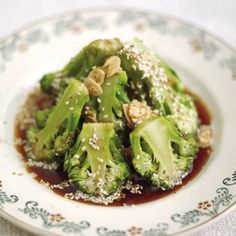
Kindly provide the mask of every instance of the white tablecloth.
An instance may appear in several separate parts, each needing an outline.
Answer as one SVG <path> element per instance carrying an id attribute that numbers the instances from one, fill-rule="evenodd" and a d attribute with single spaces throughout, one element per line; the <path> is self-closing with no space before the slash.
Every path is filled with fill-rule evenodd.
<path id="1" fill-rule="evenodd" d="M 236 0 L 151 0 L 0 0 L 0 37 L 4 36 L 24 25 L 47 16 L 53 15 L 67 11 L 93 6 L 126 6 L 138 8 L 155 10 L 169 15 L 173 15 L 186 20 L 200 26 L 217 35 L 233 46 L 236 45 L 236 32 L 235 28 L 236 22 Z M 218 222 L 192 235 L 193 236 L 236 236 L 236 212 L 233 212 Z M 9 236 L 28 236 L 32 235 L 0 218 L 0 235 Z"/>

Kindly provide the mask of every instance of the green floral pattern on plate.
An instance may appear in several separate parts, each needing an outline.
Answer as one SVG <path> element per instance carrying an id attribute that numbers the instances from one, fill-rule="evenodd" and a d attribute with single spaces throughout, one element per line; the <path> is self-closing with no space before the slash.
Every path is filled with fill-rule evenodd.
<path id="1" fill-rule="evenodd" d="M 171 219 L 175 222 L 180 223 L 181 227 L 182 227 L 195 223 L 199 222 L 201 217 L 211 217 L 216 216 L 219 212 L 220 208 L 229 206 L 232 201 L 236 196 L 235 194 L 230 193 L 230 190 L 226 187 L 221 187 L 216 190 L 216 194 L 218 194 L 210 201 L 208 200 L 198 203 L 198 209 L 195 209 L 187 212 L 181 215 L 182 214 L 175 214 L 171 216 Z M 232 177 L 228 177 L 223 180 L 223 184 L 226 186 L 232 186 L 236 184 L 236 170 L 232 175 Z"/>
<path id="2" fill-rule="evenodd" d="M 234 80 L 236 80 L 236 58 L 235 56 L 231 56 L 230 58 L 222 60 L 221 63 L 222 66 L 229 69 L 231 72 L 233 81 Z"/>
<path id="3" fill-rule="evenodd" d="M 205 58 L 209 60 L 214 59 L 217 53 L 220 49 L 217 44 L 208 37 L 204 32 L 194 28 L 191 26 L 183 24 L 173 23 L 171 20 L 155 14 L 148 14 L 140 12 L 123 11 L 118 17 L 116 21 L 116 25 L 123 25 L 133 23 L 135 29 L 138 30 L 142 30 L 142 31 L 146 28 L 150 28 L 158 32 L 163 35 L 171 35 L 174 37 L 183 37 L 188 40 L 190 45 L 195 52 L 201 52 Z"/>
<path id="4" fill-rule="evenodd" d="M 180 223 L 180 227 L 190 226 L 189 225 L 198 223 L 202 217 L 210 218 L 218 214 L 221 208 L 229 206 L 232 201 L 236 196 L 236 195 L 230 193 L 229 189 L 225 187 L 221 187 L 216 190 L 216 196 L 211 201 L 207 200 L 198 203 L 197 208 L 189 211 L 183 214 L 175 214 L 171 216 L 171 220 L 176 223 Z M 66 221 L 64 217 L 60 213 L 53 214 L 49 213 L 46 209 L 40 208 L 38 203 L 33 201 L 28 201 L 23 209 L 18 209 L 28 215 L 33 219 L 41 218 L 42 222 L 44 228 L 61 228 L 62 232 L 67 233 L 79 233 L 84 230 L 90 227 L 90 223 L 86 221 L 80 221 L 79 223 L 75 223 L 70 221 Z M 100 236 L 126 236 L 130 235 L 133 236 L 137 235 L 144 236 L 161 236 L 166 235 L 169 227 L 168 223 L 159 223 L 153 228 L 149 229 L 145 229 L 138 227 L 132 227 L 126 230 L 110 230 L 105 227 L 101 227 L 97 228 L 97 234 Z M 15 203 L 18 199 L 17 195 L 12 195 L 8 196 L 4 191 L 0 190 L 0 206 L 6 203 Z M 236 170 L 232 175 L 232 177 L 228 177 L 223 180 L 223 184 L 226 186 L 232 186 L 236 184 Z M 2 182 L 0 182 L 0 186 L 2 186 Z"/>
<path id="5" fill-rule="evenodd" d="M 21 52 L 25 52 L 26 51 L 32 46 L 40 42 L 43 43 L 47 42 L 49 40 L 48 35 L 47 36 L 41 28 L 38 28 L 27 31 L 26 33 L 17 33 L 12 36 L 8 39 L 0 43 L 0 73 L 5 71 L 6 64 L 12 59 L 14 55 L 17 51 Z"/>
<path id="6" fill-rule="evenodd" d="M 78 223 L 67 221 L 65 219 L 62 215 L 58 213 L 54 214 L 49 213 L 48 211 L 42 208 L 40 208 L 38 203 L 33 201 L 29 201 L 25 203 L 25 208 L 19 210 L 30 216 L 33 219 L 41 218 L 43 225 L 43 227 L 48 229 L 53 228 L 61 228 L 62 232 L 67 233 L 79 233 L 84 230 L 90 227 L 90 223 L 86 221 L 81 221 Z"/>
<path id="7" fill-rule="evenodd" d="M 120 27 L 121 26 L 127 24 L 133 24 L 133 27 L 138 31 L 142 31 L 149 28 L 158 32 L 163 35 L 171 35 L 174 37 L 181 37 L 187 40 L 193 51 L 197 53 L 202 53 L 205 59 L 210 60 L 214 60 L 220 49 L 217 42 L 210 37 L 204 32 L 184 23 L 180 23 L 156 14 L 150 14 L 143 12 L 135 12 L 123 10 L 117 12 L 117 17 L 114 23 Z M 49 32 L 47 32 L 40 28 L 31 30 L 26 33 L 17 33 L 12 36 L 11 39 L 0 42 L 0 73 L 4 71 L 7 63 L 16 51 L 25 51 L 30 47 L 37 43 L 44 43 L 50 40 Z M 92 16 L 88 18 L 84 17 L 82 13 L 74 13 L 74 14 L 52 22 L 52 31 L 54 35 L 59 36 L 67 32 L 70 32 L 76 34 L 81 32 L 85 28 L 91 30 L 95 29 L 101 31 L 108 29 L 109 25 L 103 17 Z M 232 72 L 232 78 L 236 81 L 236 58 L 230 56 L 222 60 L 218 63 Z"/>
<path id="8" fill-rule="evenodd" d="M 227 186 L 231 186 L 236 184 L 236 170 L 232 175 L 231 179 L 229 176 L 229 178 L 225 178 L 223 181 L 223 184 Z"/>
<path id="9" fill-rule="evenodd" d="M 3 208 L 3 205 L 7 203 L 14 203 L 18 201 L 18 197 L 15 195 L 8 195 L 6 192 L 2 191 L 3 184 L 1 180 L 0 182 L 0 208 Z"/>
<path id="10" fill-rule="evenodd" d="M 200 218 L 205 217 L 212 217 L 218 214 L 220 207 L 225 207 L 229 206 L 232 200 L 236 195 L 232 195 L 227 188 L 223 187 L 216 190 L 217 195 L 213 200 L 209 201 L 208 200 L 198 203 L 198 209 L 195 209 L 187 212 L 181 215 L 182 214 L 176 214 L 172 215 L 171 219 L 175 222 L 180 223 L 181 227 L 187 226 L 200 221 Z"/>
<path id="11" fill-rule="evenodd" d="M 110 230 L 105 227 L 101 227 L 97 229 L 97 232 L 99 236 L 138 236 L 163 236 L 167 235 L 167 231 L 169 227 L 168 224 L 164 223 L 159 223 L 153 228 L 146 230 L 140 227 L 134 227 L 134 226 L 130 228 L 125 231 L 115 230 Z"/>
<path id="12" fill-rule="evenodd" d="M 230 193 L 229 189 L 225 187 L 221 187 L 216 190 L 216 196 L 211 200 L 206 200 L 197 204 L 197 209 L 194 209 L 182 214 L 174 214 L 170 217 L 171 221 L 180 225 L 179 227 L 182 228 L 200 222 L 200 219 L 205 218 L 211 218 L 219 213 L 219 211 L 221 208 L 229 206 L 234 198 L 236 198 L 236 195 Z M 169 223 L 159 223 L 156 227 L 146 230 L 137 227 L 133 227 L 127 230 L 122 231 L 118 230 L 110 230 L 104 227 L 98 228 L 97 232 L 99 236 L 133 236 L 137 235 L 144 236 L 161 236 L 168 235 Z M 231 186 L 236 184 L 236 170 L 232 175 L 232 177 L 228 177 L 223 180 L 223 184 L 227 186 Z"/>

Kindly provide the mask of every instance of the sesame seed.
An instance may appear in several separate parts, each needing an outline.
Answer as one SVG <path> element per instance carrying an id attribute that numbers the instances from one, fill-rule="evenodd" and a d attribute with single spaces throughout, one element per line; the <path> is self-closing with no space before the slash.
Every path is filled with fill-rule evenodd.
<path id="1" fill-rule="evenodd" d="M 143 84 L 139 83 L 137 83 L 137 88 L 141 89 L 143 86 Z"/>
<path id="2" fill-rule="evenodd" d="M 98 161 L 102 163 L 104 162 L 104 160 L 100 158 L 97 158 Z"/>
<path id="3" fill-rule="evenodd" d="M 159 101 L 159 97 L 160 98 L 160 102 L 163 102 L 163 98 L 166 99 L 163 97 L 158 96 L 158 91 L 163 92 L 169 87 L 166 85 L 168 81 L 164 68 L 160 67 L 160 62 L 153 54 L 148 52 L 144 52 L 138 48 L 136 47 L 131 43 L 124 43 L 124 46 L 120 53 L 124 53 L 127 58 L 127 59 L 132 60 L 133 63 L 132 68 L 135 70 L 141 71 L 142 72 L 141 79 L 143 80 L 148 79 L 153 84 L 156 89 L 154 89 L 152 93 L 149 95 Z M 135 84 L 131 82 L 131 88 L 135 90 L 135 88 L 141 89 L 143 84 L 139 83 Z"/>
<path id="4" fill-rule="evenodd" d="M 146 95 L 145 94 L 141 94 L 141 99 L 144 100 L 145 100 Z"/>
<path id="5" fill-rule="evenodd" d="M 94 132 L 93 136 L 90 138 L 89 139 L 89 144 L 93 149 L 98 150 L 100 149 L 99 146 L 98 138 L 95 132 Z"/>
<path id="6" fill-rule="evenodd" d="M 54 162 L 49 164 L 42 162 L 32 160 L 34 159 L 29 159 L 27 163 L 28 166 L 33 167 L 39 167 L 45 169 L 54 170 L 58 168 L 59 164 L 56 162 Z"/>

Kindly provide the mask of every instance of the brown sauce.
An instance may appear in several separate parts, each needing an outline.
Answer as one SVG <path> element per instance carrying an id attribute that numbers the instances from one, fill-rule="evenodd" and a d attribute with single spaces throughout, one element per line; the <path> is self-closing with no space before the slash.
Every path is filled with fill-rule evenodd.
<path id="1" fill-rule="evenodd" d="M 133 194 L 129 192 L 123 192 L 127 195 L 124 199 L 118 200 L 108 206 L 112 206 L 135 205 L 145 203 L 159 199 L 175 193 L 199 174 L 203 167 L 206 163 L 212 151 L 211 146 L 206 148 L 201 148 L 198 153 L 193 163 L 192 171 L 184 178 L 181 185 L 175 187 L 174 189 L 167 191 L 158 190 L 150 186 L 147 182 L 136 176 L 135 176 L 132 183 L 143 186 L 142 194 Z M 68 180 L 67 174 L 63 171 L 63 167 L 60 167 L 56 170 L 49 170 L 37 167 L 27 167 L 28 172 L 33 173 L 37 175 L 35 179 L 40 182 L 42 181 L 47 182 L 51 185 L 59 184 L 64 181 Z M 200 98 L 194 94 L 188 91 L 188 93 L 195 97 L 195 103 L 201 123 L 208 125 L 211 123 L 211 116 L 207 108 Z M 53 189 L 54 192 L 62 196 L 63 196 L 67 193 L 75 193 L 76 189 L 72 186 L 61 189 Z M 16 126 L 16 130 L 15 134 L 16 138 L 26 139 L 26 135 L 25 131 L 20 129 L 20 125 L 19 122 Z M 25 152 L 23 146 L 17 144 L 16 149 L 21 153 L 24 158 L 25 163 L 27 161 L 27 157 Z M 37 101 L 38 107 L 45 107 L 45 100 L 41 101 Z M 77 201 L 82 202 L 89 204 L 94 204 L 92 203 L 83 201 L 82 199 Z"/>

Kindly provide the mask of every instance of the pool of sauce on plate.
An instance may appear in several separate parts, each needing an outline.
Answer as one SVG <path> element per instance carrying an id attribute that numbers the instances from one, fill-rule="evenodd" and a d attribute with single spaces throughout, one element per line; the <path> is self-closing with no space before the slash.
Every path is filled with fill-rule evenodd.
<path id="1" fill-rule="evenodd" d="M 174 194 L 185 185 L 189 182 L 196 176 L 197 176 L 204 166 L 209 158 L 212 151 L 211 147 L 206 148 L 200 148 L 200 149 L 193 163 L 193 166 L 191 171 L 183 180 L 181 185 L 175 187 L 174 189 L 167 191 L 158 190 L 152 187 L 148 183 L 137 176 L 134 176 L 133 183 L 143 186 L 142 194 L 133 194 L 129 192 L 124 192 L 127 196 L 123 199 L 121 199 L 108 205 L 112 206 L 135 205 L 145 203 L 163 198 L 171 194 Z M 62 166 L 55 170 L 49 170 L 37 167 L 31 167 L 27 166 L 28 173 L 34 173 L 37 175 L 35 178 L 38 182 L 42 181 L 47 182 L 51 185 L 59 184 L 64 181 L 68 180 L 68 176 L 63 170 Z M 189 94 L 195 98 L 195 103 L 201 123 L 202 124 L 211 125 L 211 116 L 207 108 L 200 98 L 191 92 L 187 91 Z M 67 193 L 75 193 L 76 189 L 72 186 L 70 186 L 63 189 L 52 189 L 57 194 L 63 196 Z M 15 134 L 16 138 L 26 139 L 26 132 L 20 129 L 20 125 L 19 122 L 16 126 Z M 23 147 L 24 146 L 18 145 L 16 147 L 18 151 L 22 154 L 24 161 L 27 162 L 27 157 Z M 37 103 L 40 108 L 45 106 L 49 101 L 45 100 L 39 100 Z M 76 200 L 82 202 L 89 204 L 93 204 L 93 203 L 82 201 L 84 200 Z"/>

